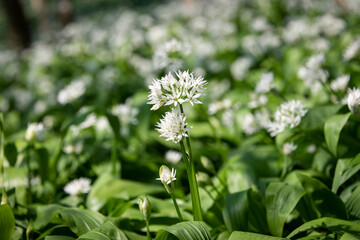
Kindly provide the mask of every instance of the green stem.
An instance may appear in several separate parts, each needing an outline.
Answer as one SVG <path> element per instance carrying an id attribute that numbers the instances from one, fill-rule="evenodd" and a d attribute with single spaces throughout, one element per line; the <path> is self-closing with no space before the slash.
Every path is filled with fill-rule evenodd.
<path id="1" fill-rule="evenodd" d="M 26 148 L 26 155 L 25 160 L 26 158 L 27 174 L 27 204 L 30 204 L 31 202 L 31 176 L 30 159 L 30 149 L 33 147 L 30 145 L 29 144 Z"/>
<path id="2" fill-rule="evenodd" d="M 281 179 L 285 179 L 284 178 L 286 175 L 288 168 L 288 156 L 286 155 L 285 154 L 282 168 Z"/>
<path id="3" fill-rule="evenodd" d="M 186 153 L 185 148 L 183 141 L 181 139 L 180 144 L 183 156 L 183 160 L 184 160 L 186 166 L 189 183 L 191 197 L 193 210 L 194 220 L 197 221 L 202 221 L 202 217 L 200 200 L 196 178 L 194 169 L 193 164 L 188 157 Z"/>
<path id="4" fill-rule="evenodd" d="M 112 162 L 112 173 L 115 177 L 117 174 L 116 164 L 118 159 L 117 151 L 117 147 L 118 143 L 117 138 L 115 135 L 113 138 L 113 143 L 111 156 Z M 118 171 L 118 176 L 121 177 L 121 165 L 120 163 L 119 173 Z"/>
<path id="5" fill-rule="evenodd" d="M 174 188 L 173 183 L 172 181 L 171 186 L 172 190 L 170 194 L 172 198 L 173 202 L 174 205 L 179 219 L 181 221 L 183 221 L 183 218 L 179 208 L 175 197 L 173 192 Z"/>
<path id="6" fill-rule="evenodd" d="M 152 240 L 150 233 L 149 224 L 149 220 L 146 220 L 147 235 L 147 240 Z"/>

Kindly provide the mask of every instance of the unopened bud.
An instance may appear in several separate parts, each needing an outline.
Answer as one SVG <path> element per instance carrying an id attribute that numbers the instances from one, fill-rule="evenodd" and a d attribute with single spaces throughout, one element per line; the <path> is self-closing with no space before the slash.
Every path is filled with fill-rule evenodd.
<path id="1" fill-rule="evenodd" d="M 150 219 L 151 211 L 151 205 L 149 200 L 145 195 L 144 199 L 139 199 L 138 202 L 140 211 L 143 215 L 145 220 L 149 220 Z"/>

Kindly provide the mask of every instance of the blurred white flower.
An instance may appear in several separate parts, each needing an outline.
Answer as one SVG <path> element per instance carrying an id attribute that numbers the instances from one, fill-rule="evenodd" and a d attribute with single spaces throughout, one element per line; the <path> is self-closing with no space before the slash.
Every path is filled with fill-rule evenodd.
<path id="1" fill-rule="evenodd" d="M 63 151 L 67 154 L 75 154 L 79 155 L 83 150 L 84 147 L 82 142 L 79 142 L 75 144 L 66 144 L 68 145 L 64 146 Z"/>
<path id="2" fill-rule="evenodd" d="M 64 190 L 66 193 L 72 196 L 80 195 L 81 194 L 85 194 L 89 192 L 90 190 L 90 185 L 91 181 L 90 179 L 81 177 L 82 178 L 80 178 L 73 180 L 65 185 Z"/>
<path id="3" fill-rule="evenodd" d="M 134 125 L 138 123 L 137 117 L 139 110 L 136 108 L 132 108 L 130 105 L 130 99 L 127 99 L 125 103 L 124 104 L 120 104 L 112 108 L 112 113 L 118 117 L 120 122 L 121 129 L 121 135 L 126 136 L 130 135 L 129 134 L 129 126 L 130 124 Z"/>
<path id="4" fill-rule="evenodd" d="M 337 18 L 330 14 L 325 14 L 325 15 L 318 17 L 317 17 L 315 21 L 318 29 L 327 36 L 331 37 L 339 34 L 344 30 L 346 26 L 346 22 L 343 19 Z"/>
<path id="5" fill-rule="evenodd" d="M 248 107 L 252 109 L 265 105 L 268 101 L 268 97 L 266 95 L 262 94 L 258 94 L 254 92 L 253 91 L 250 95 L 250 102 L 248 103 Z"/>
<path id="6" fill-rule="evenodd" d="M 343 59 L 346 61 L 348 61 L 354 58 L 359 54 L 360 50 L 360 37 L 357 37 L 357 39 L 351 43 L 350 44 L 345 50 L 343 53 Z"/>
<path id="7" fill-rule="evenodd" d="M 330 86 L 333 91 L 340 91 L 344 92 L 345 91 L 350 80 L 350 76 L 348 75 L 338 76 L 335 80 L 332 81 Z"/>
<path id="8" fill-rule="evenodd" d="M 301 67 L 298 72 L 298 77 L 303 80 L 304 80 L 306 86 L 315 92 L 321 89 L 321 83 L 325 83 L 326 82 L 328 77 L 328 73 L 326 70 L 322 69 L 322 65 L 325 60 L 325 57 L 323 53 L 322 53 L 311 56 L 306 63 L 306 65 Z"/>
<path id="9" fill-rule="evenodd" d="M 44 140 L 45 133 L 45 129 L 43 123 L 29 123 L 27 128 L 25 137 L 27 141 L 31 141 L 35 140 L 40 141 Z"/>
<path id="10" fill-rule="evenodd" d="M 183 137 L 188 137 L 187 131 L 191 129 L 191 127 L 187 127 L 185 114 L 182 114 L 179 109 L 172 109 L 172 111 L 170 112 L 166 112 L 165 115 L 156 126 L 158 127 L 157 130 L 160 134 L 160 137 L 165 137 L 167 142 L 168 141 L 172 141 L 176 143 L 180 142 Z"/>
<path id="11" fill-rule="evenodd" d="M 84 94 L 86 90 L 86 86 L 85 82 L 81 80 L 76 80 L 78 81 L 74 81 L 67 86 L 58 93 L 57 98 L 58 102 L 63 105 L 72 102 L 80 97 Z"/>
<path id="12" fill-rule="evenodd" d="M 182 158 L 182 154 L 180 152 L 172 150 L 170 150 L 165 153 L 165 159 L 174 165 L 178 163 Z"/>
<path id="13" fill-rule="evenodd" d="M 311 154 L 315 152 L 317 148 L 315 144 L 313 144 L 309 145 L 306 149 L 306 152 L 310 154 Z"/>
<path id="14" fill-rule="evenodd" d="M 251 24 L 252 29 L 257 32 L 261 32 L 268 31 L 272 29 L 272 27 L 268 22 L 266 18 L 262 17 L 258 17 L 254 19 Z"/>
<path id="15" fill-rule="evenodd" d="M 208 113 L 211 115 L 213 115 L 220 111 L 230 109 L 232 105 L 232 104 L 231 100 L 227 99 L 225 99 L 221 101 L 212 102 L 214 103 L 209 104 Z"/>
<path id="16" fill-rule="evenodd" d="M 255 90 L 256 93 L 266 93 L 270 91 L 270 90 L 274 88 L 273 78 L 274 80 L 273 74 L 274 73 L 271 72 L 263 74 L 260 80 L 257 84 Z"/>
<path id="17" fill-rule="evenodd" d="M 353 114 L 356 115 L 360 116 L 360 90 L 355 88 L 351 89 L 348 89 L 348 94 L 347 101 L 348 107 Z"/>
<path id="18" fill-rule="evenodd" d="M 243 132 L 247 135 L 251 135 L 259 131 L 259 126 L 256 120 L 256 119 L 253 114 L 249 113 L 247 114 L 246 114 L 242 121 L 242 125 L 241 125 Z"/>
<path id="19" fill-rule="evenodd" d="M 283 144 L 283 151 L 285 155 L 289 155 L 290 154 L 297 149 L 297 145 L 296 145 L 292 142 L 287 142 Z"/>
<path id="20" fill-rule="evenodd" d="M 291 100 L 280 105 L 274 115 L 274 121 L 268 124 L 268 130 L 273 137 L 285 130 L 286 126 L 287 127 L 293 128 L 299 125 L 301 121 L 301 118 L 305 115 L 307 111 L 299 100 Z"/>
<path id="21" fill-rule="evenodd" d="M 242 58 L 238 58 L 235 62 L 232 63 L 230 67 L 230 71 L 234 79 L 238 81 L 244 80 L 244 79 L 248 73 L 249 70 L 253 63 L 252 59 L 248 57 L 240 57 Z"/>
<path id="22" fill-rule="evenodd" d="M 175 108 L 179 104 L 186 102 L 193 104 L 195 103 L 202 104 L 198 99 L 202 94 L 205 89 L 204 87 L 207 82 L 201 77 L 194 77 L 193 74 L 188 71 L 183 72 L 179 71 L 176 73 L 177 79 L 170 73 L 164 77 L 160 79 L 154 79 L 152 85 L 149 86 L 150 89 L 149 100 L 148 104 L 153 104 L 152 110 L 156 110 L 163 105 L 169 105 L 174 104 Z"/>

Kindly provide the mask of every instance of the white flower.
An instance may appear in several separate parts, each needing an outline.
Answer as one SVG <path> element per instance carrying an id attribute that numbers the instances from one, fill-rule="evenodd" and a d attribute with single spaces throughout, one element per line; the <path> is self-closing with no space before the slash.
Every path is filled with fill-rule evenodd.
<path id="1" fill-rule="evenodd" d="M 289 155 L 290 154 L 297 149 L 297 145 L 296 145 L 292 142 L 287 142 L 285 143 L 284 143 L 283 147 L 283 151 L 285 155 Z"/>
<path id="2" fill-rule="evenodd" d="M 260 80 L 257 84 L 255 90 L 256 93 L 265 93 L 269 92 L 273 87 L 274 89 L 273 78 L 273 73 L 271 72 L 269 73 L 263 74 Z"/>
<path id="3" fill-rule="evenodd" d="M 67 86 L 58 93 L 57 98 L 58 102 L 63 105 L 72 102 L 80 97 L 84 94 L 86 90 L 86 86 L 84 81 L 80 80 L 76 80 L 78 81 L 74 81 Z"/>
<path id="4" fill-rule="evenodd" d="M 157 79 L 153 79 L 153 84 L 149 86 L 150 89 L 149 100 L 148 104 L 153 104 L 152 110 L 156 110 L 163 105 L 169 105 L 173 104 L 176 106 L 185 102 L 188 102 L 192 104 L 196 103 L 201 104 L 201 102 L 197 99 L 203 94 L 201 93 L 205 90 L 204 86 L 207 82 L 203 80 L 203 77 L 194 77 L 193 74 L 188 71 L 183 72 L 179 71 L 176 74 L 177 79 L 170 73 L 164 77 L 161 78 L 161 80 Z"/>
<path id="5" fill-rule="evenodd" d="M 350 78 L 350 76 L 348 75 L 344 75 L 342 76 L 341 76 L 332 81 L 330 86 L 332 90 L 337 91 L 345 91 L 349 82 Z"/>
<path id="6" fill-rule="evenodd" d="M 211 115 L 213 115 L 220 111 L 225 110 L 227 110 L 231 108 L 232 104 L 231 100 L 227 99 L 225 99 L 221 101 L 212 102 L 214 103 L 209 104 L 208 113 Z"/>
<path id="7" fill-rule="evenodd" d="M 244 80 L 244 79 L 248 73 L 249 70 L 252 65 L 252 59 L 247 57 L 240 57 L 242 58 L 238 58 L 235 62 L 232 63 L 230 67 L 230 71 L 234 79 L 238 81 Z"/>
<path id="8" fill-rule="evenodd" d="M 175 165 L 176 164 L 181 160 L 182 156 L 183 155 L 179 152 L 171 150 L 170 150 L 166 152 L 165 157 L 166 160 Z"/>
<path id="9" fill-rule="evenodd" d="M 90 183 L 91 183 L 90 179 L 81 177 L 83 178 L 76 179 L 66 184 L 65 188 L 64 186 L 64 191 L 69 194 L 69 195 L 74 196 L 81 194 L 85 194 L 89 192 L 90 190 Z"/>
<path id="10" fill-rule="evenodd" d="M 321 54 L 314 55 L 310 57 L 305 66 L 302 66 L 298 71 L 298 77 L 303 80 L 304 80 L 306 86 L 315 92 L 319 90 L 321 87 L 321 82 L 324 83 L 326 82 L 328 77 L 328 73 L 326 70 L 322 69 L 322 65 L 325 60 L 325 57 L 323 53 L 319 53 Z"/>
<path id="11" fill-rule="evenodd" d="M 251 135 L 259 131 L 259 126 L 256 120 L 256 119 L 253 114 L 249 113 L 243 118 L 242 123 L 242 128 L 243 132 L 247 135 Z"/>
<path id="12" fill-rule="evenodd" d="M 349 45 L 345 50 L 343 54 L 343 59 L 346 61 L 348 61 L 354 58 L 358 55 L 360 48 L 360 39 L 359 37 Z"/>
<path id="13" fill-rule="evenodd" d="M 321 31 L 327 36 L 335 36 L 339 34 L 345 29 L 346 25 L 345 21 L 343 19 L 337 18 L 330 14 L 326 14 L 326 15 L 321 16 L 316 19 L 316 27 Z"/>
<path id="14" fill-rule="evenodd" d="M 160 180 L 163 184 L 169 184 L 174 181 L 176 180 L 176 171 L 173 167 L 171 171 L 170 170 L 167 166 L 163 165 L 160 167 L 159 174 L 160 178 L 156 178 L 156 180 Z"/>
<path id="15" fill-rule="evenodd" d="M 268 97 L 266 95 L 254 93 L 251 93 L 250 96 L 250 102 L 248 103 L 248 107 L 252 109 L 255 108 L 265 105 L 268 101 Z"/>
<path id="16" fill-rule="evenodd" d="M 268 127 L 268 132 L 269 130 L 271 136 L 275 136 L 279 133 L 285 130 L 286 126 L 287 127 L 293 128 L 299 125 L 301 121 L 301 118 L 305 115 L 307 111 L 304 107 L 300 101 L 295 100 L 291 100 L 280 105 L 274 115 L 274 121 L 269 124 Z"/>
<path id="17" fill-rule="evenodd" d="M 121 129 L 121 133 L 124 137 L 129 135 L 129 126 L 130 124 L 134 125 L 138 123 L 137 117 L 139 110 L 136 108 L 132 108 L 130 105 L 130 101 L 128 98 L 124 104 L 120 104 L 114 107 L 113 106 L 112 113 L 115 115 L 119 118 Z"/>
<path id="18" fill-rule="evenodd" d="M 187 127 L 185 114 L 182 114 L 179 109 L 172 109 L 172 111 L 170 112 L 166 112 L 164 118 L 160 120 L 160 123 L 157 123 L 157 130 L 160 134 L 160 137 L 165 137 L 167 142 L 168 141 L 172 141 L 175 143 L 179 143 L 177 142 L 181 141 L 182 137 L 188 137 L 187 132 L 187 131 L 191 129 L 191 127 Z"/>
<path id="19" fill-rule="evenodd" d="M 310 154 L 313 154 L 316 150 L 317 148 L 315 144 L 313 144 L 309 145 L 306 149 L 306 152 Z"/>
<path id="20" fill-rule="evenodd" d="M 41 141 L 44 139 L 45 133 L 45 129 L 43 123 L 29 123 L 26 131 L 26 135 L 25 136 L 26 140 L 31 141 L 37 139 L 35 140 Z"/>
<path id="21" fill-rule="evenodd" d="M 348 89 L 348 94 L 347 101 L 348 107 L 353 114 L 356 115 L 360 115 L 360 90 L 355 88 L 351 89 Z"/>

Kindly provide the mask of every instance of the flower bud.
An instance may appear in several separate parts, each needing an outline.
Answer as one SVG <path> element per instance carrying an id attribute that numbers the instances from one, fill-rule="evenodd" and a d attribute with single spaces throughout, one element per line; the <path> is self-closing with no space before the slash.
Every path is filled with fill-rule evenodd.
<path id="1" fill-rule="evenodd" d="M 149 220 L 150 219 L 151 211 L 151 205 L 149 200 L 145 195 L 144 199 L 139 199 L 138 202 L 140 211 L 143 215 L 145 220 Z"/>
<path id="2" fill-rule="evenodd" d="M 171 187 L 169 185 L 167 185 L 176 180 L 176 170 L 173 168 L 170 172 L 170 170 L 167 166 L 163 165 L 162 165 L 159 170 L 159 173 L 160 177 L 155 180 L 159 180 L 162 182 L 168 193 L 172 193 Z"/>
<path id="3" fill-rule="evenodd" d="M 347 101 L 348 107 L 353 114 L 359 116 L 360 116 L 360 90 L 355 88 L 348 90 L 348 94 Z"/>

